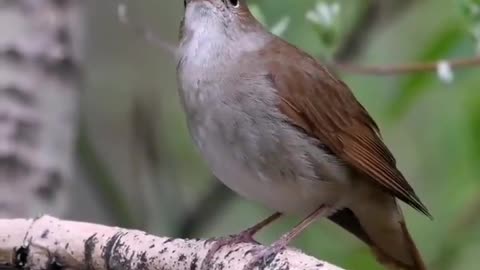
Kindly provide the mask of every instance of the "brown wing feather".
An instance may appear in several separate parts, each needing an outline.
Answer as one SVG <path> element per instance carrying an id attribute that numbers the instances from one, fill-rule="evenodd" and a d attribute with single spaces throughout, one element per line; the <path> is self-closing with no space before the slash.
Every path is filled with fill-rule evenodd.
<path id="1" fill-rule="evenodd" d="M 378 127 L 365 109 L 356 99 L 346 84 L 336 78 L 324 67 L 315 60 L 297 49 L 288 46 L 280 40 L 275 40 L 269 47 L 268 58 L 266 58 L 266 52 L 261 52 L 257 59 L 268 59 L 264 66 L 270 71 L 266 76 L 277 90 L 281 98 L 280 110 L 286 115 L 293 124 L 301 128 L 311 136 L 315 137 L 325 144 L 341 159 L 361 173 L 366 175 L 393 195 L 425 214 L 430 216 L 426 208 L 416 195 L 412 188 L 397 168 L 394 157 L 382 141 Z M 294 57 L 288 63 L 282 62 L 284 53 Z"/>

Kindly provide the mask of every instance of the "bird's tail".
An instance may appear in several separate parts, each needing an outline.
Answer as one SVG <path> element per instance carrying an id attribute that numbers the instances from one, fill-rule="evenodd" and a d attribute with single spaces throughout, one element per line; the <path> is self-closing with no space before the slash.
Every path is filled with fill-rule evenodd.
<path id="1" fill-rule="evenodd" d="M 330 217 L 330 219 L 355 235 L 369 245 L 379 262 L 389 269 L 394 270 L 426 270 L 426 267 L 416 246 L 408 231 L 400 208 L 393 197 L 384 193 L 364 199 L 360 202 L 354 204 L 349 208 L 340 211 Z"/>

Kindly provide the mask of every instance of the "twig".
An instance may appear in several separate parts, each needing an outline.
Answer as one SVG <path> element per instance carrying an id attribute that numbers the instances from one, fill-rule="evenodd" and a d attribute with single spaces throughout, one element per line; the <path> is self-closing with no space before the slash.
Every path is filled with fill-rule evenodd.
<path id="1" fill-rule="evenodd" d="M 475 57 L 462 59 L 438 60 L 440 61 L 425 63 L 414 63 L 398 65 L 388 65 L 370 66 L 366 66 L 344 63 L 333 63 L 329 64 L 330 67 L 347 72 L 360 74 L 365 75 L 396 75 L 413 73 L 428 72 L 435 72 L 438 70 L 439 64 L 448 64 L 451 69 L 459 69 L 480 66 L 480 55 Z"/>
<path id="2" fill-rule="evenodd" d="M 140 269 L 145 270 L 163 269 L 182 270 L 198 269 L 202 264 L 209 249 L 216 241 L 178 239 L 158 237 L 139 231 L 86 223 L 59 220 L 48 216 L 44 216 L 34 221 L 23 219 L 0 219 L 0 268 L 10 268 L 38 270 L 43 269 L 78 269 L 101 270 L 113 269 L 134 270 Z M 268 266 L 262 269 L 270 270 L 277 269 L 304 270 L 341 270 L 340 268 L 328 263 L 306 255 L 296 250 L 289 249 L 279 253 Z M 245 243 L 222 248 L 215 255 L 212 261 L 212 269 L 242 269 L 253 256 L 251 250 L 260 246 Z M 23 239 L 28 232 L 29 238 L 25 246 Z"/>
<path id="3" fill-rule="evenodd" d="M 423 72 L 437 72 L 440 64 L 446 64 L 452 69 L 459 69 L 480 66 L 480 56 L 463 59 L 440 60 L 428 63 L 414 63 L 395 65 L 383 65 L 373 66 L 359 65 L 350 63 L 361 51 L 365 45 L 369 35 L 378 23 L 383 20 L 383 14 L 388 5 L 393 5 L 392 10 L 388 16 L 390 20 L 393 16 L 397 16 L 409 6 L 414 1 L 395 1 L 390 3 L 380 0 L 371 0 L 368 4 L 359 20 L 355 24 L 355 26 L 345 38 L 343 45 L 342 44 L 334 55 L 335 62 L 328 64 L 332 69 L 350 73 L 360 74 L 362 75 L 389 76 Z"/>

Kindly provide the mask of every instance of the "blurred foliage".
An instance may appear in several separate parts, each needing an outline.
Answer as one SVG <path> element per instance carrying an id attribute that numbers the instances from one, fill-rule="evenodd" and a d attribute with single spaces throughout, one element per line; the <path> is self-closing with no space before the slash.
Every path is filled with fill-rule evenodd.
<path id="1" fill-rule="evenodd" d="M 477 51 L 480 51 L 480 0 L 464 0 L 460 2 L 461 6 L 461 10 L 463 11 L 463 15 L 465 19 L 467 28 L 471 35 L 473 39 L 477 44 Z"/>
<path id="2" fill-rule="evenodd" d="M 306 15 L 306 19 L 310 22 L 315 30 L 323 48 L 323 53 L 328 55 L 323 57 L 328 59 L 332 56 L 335 49 L 338 45 L 339 39 L 339 33 L 341 26 L 341 18 L 342 12 L 341 8 L 342 6 L 339 1 L 330 1 L 322 0 L 318 2 L 312 10 L 307 11 Z"/>
<path id="3" fill-rule="evenodd" d="M 116 21 L 114 1 L 100 1 L 88 0 L 90 26 L 86 67 L 88 83 L 82 102 L 84 124 L 79 145 L 80 174 L 89 181 L 81 181 L 75 198 L 78 206 L 72 216 L 79 219 L 101 221 L 173 236 L 184 218 L 213 186 L 212 178 L 190 141 L 176 92 L 175 61 L 172 56 L 150 45 Z M 407 221 L 414 237 L 427 262 L 437 270 L 449 269 L 468 270 L 476 269 L 480 244 L 480 208 L 477 201 L 480 196 L 480 77 L 478 68 L 455 71 L 454 83 L 443 84 L 434 73 L 422 73 L 405 76 L 381 77 L 340 74 L 381 126 L 385 140 L 397 158 L 400 167 L 436 218 L 432 221 L 405 207 Z M 358 63 L 384 65 L 473 56 L 477 52 L 478 40 L 472 39 L 480 16 L 471 5 L 478 5 L 478 0 L 437 0 L 409 1 L 409 6 L 394 16 L 390 16 L 396 9 L 394 0 L 384 0 L 387 14 L 375 27 L 359 57 L 352 60 Z M 339 5 L 340 13 L 331 29 L 312 25 L 306 14 L 316 8 L 320 0 L 261 0 L 249 2 L 256 5 L 258 15 L 269 28 L 277 28 L 281 35 L 294 44 L 317 56 L 331 55 L 332 51 L 355 26 L 369 1 L 327 1 Z M 310 254 L 335 263 L 348 269 L 381 269 L 363 244 L 339 228 L 323 221 L 312 227 L 299 238 L 295 245 Z M 196 231 L 196 238 L 235 233 L 268 215 L 270 211 L 240 198 L 219 202 L 218 212 L 203 230 Z M 132 14 L 158 32 L 165 40 L 175 43 L 177 39 L 177 28 L 183 12 L 181 1 L 144 1 L 131 2 Z M 258 239 L 266 243 L 271 242 L 297 222 L 299 217 L 288 217 L 262 232 Z M 143 137 L 136 135 L 143 124 L 147 124 L 156 136 L 149 139 L 147 148 L 139 146 Z M 134 117 L 139 99 L 146 108 L 148 123 Z M 155 148 L 157 159 L 149 159 L 150 148 Z"/>

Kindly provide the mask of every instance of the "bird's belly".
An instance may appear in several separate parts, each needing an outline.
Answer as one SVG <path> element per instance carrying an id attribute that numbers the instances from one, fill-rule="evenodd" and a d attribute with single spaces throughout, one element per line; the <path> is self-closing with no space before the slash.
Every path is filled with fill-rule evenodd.
<path id="1" fill-rule="evenodd" d="M 271 149 L 278 149 L 273 153 L 264 154 L 257 148 L 253 146 L 246 146 L 240 137 L 234 143 L 213 128 L 207 130 L 193 130 L 194 138 L 203 157 L 207 162 L 214 175 L 233 191 L 250 200 L 255 201 L 271 209 L 282 213 L 303 215 L 312 211 L 323 204 L 339 206 L 345 185 L 335 179 L 321 179 L 315 178 L 312 166 L 300 157 L 291 156 L 291 149 L 285 148 L 286 142 L 279 141 Z M 270 134 L 260 134 L 256 133 L 257 146 L 266 147 L 273 142 Z M 248 127 L 241 132 L 249 132 Z"/>

